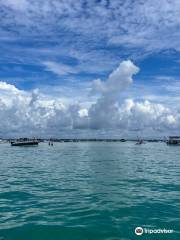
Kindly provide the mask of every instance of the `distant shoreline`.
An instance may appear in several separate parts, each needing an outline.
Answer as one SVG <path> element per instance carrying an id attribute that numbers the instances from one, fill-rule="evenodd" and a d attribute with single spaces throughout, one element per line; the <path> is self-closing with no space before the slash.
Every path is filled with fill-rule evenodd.
<path id="1" fill-rule="evenodd" d="M 40 141 L 38 142 L 44 142 L 48 141 L 57 142 L 135 142 L 139 140 L 140 139 L 123 139 L 125 138 L 119 139 L 103 139 L 97 138 L 97 139 L 95 138 L 91 139 L 93 138 L 88 139 L 76 138 L 58 138 L 42 139 L 38 139 L 38 138 L 36 139 Z M 165 142 L 165 140 L 159 139 L 144 139 L 144 141 L 149 142 Z M 3 139 L 2 137 L 1 141 L 4 142 L 9 142 L 17 140 L 19 138 Z"/>

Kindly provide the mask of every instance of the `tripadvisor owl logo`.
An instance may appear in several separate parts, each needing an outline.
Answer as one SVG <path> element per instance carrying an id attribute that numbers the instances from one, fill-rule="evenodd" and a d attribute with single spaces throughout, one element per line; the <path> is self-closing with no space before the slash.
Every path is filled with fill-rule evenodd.
<path id="1" fill-rule="evenodd" d="M 140 236 L 141 235 L 143 234 L 143 228 L 139 227 L 136 227 L 135 230 L 135 234 Z"/>

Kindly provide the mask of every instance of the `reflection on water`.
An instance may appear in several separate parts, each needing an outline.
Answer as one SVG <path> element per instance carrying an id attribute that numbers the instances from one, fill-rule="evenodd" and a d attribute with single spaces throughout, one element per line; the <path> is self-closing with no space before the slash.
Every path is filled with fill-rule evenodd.
<path id="1" fill-rule="evenodd" d="M 64 239 L 68 240 L 103 239 L 136 239 L 134 232 L 135 226 L 142 226 L 152 228 L 166 228 L 177 230 L 172 236 L 161 235 L 159 239 L 180 239 L 178 229 L 180 227 L 179 222 L 180 197 L 179 193 L 180 187 L 180 148 L 168 146 L 163 143 L 150 143 L 143 145 L 136 145 L 132 142 L 120 143 L 94 143 L 58 143 L 51 147 L 46 144 L 41 144 L 37 147 L 22 148 L 18 147 L 11 147 L 7 144 L 0 145 L 0 238 L 10 240 L 33 239 Z M 157 239 L 157 236 L 150 236 L 150 239 Z"/>

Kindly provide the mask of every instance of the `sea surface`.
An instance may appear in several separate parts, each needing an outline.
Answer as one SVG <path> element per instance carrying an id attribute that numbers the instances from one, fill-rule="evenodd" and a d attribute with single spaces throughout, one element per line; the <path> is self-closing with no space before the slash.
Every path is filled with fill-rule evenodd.
<path id="1" fill-rule="evenodd" d="M 180 146 L 168 146 L 164 143 L 149 143 L 141 145 L 137 145 L 133 142 L 118 143 L 114 142 L 90 142 L 80 143 L 55 143 L 53 147 L 44 142 L 35 147 L 12 147 L 8 144 L 0 144 L 0 240 L 124 240 L 145 239 L 156 240 L 160 239 L 175 240 L 180 240 Z M 144 234 L 140 236 L 136 236 L 134 231 L 137 226 L 149 229 L 169 229 L 174 230 L 173 234 Z"/>

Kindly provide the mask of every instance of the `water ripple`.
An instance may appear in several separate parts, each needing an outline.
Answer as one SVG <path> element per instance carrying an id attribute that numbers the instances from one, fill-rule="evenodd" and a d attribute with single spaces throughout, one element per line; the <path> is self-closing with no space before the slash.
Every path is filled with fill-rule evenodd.
<path id="1" fill-rule="evenodd" d="M 137 225 L 158 228 L 167 228 L 176 230 L 171 239 L 179 239 L 179 235 L 180 189 L 180 165 L 179 160 L 180 148 L 172 148 L 162 143 L 150 143 L 139 147 L 133 143 L 58 143 L 49 149 L 46 143 L 34 148 L 13 148 L 6 144 L 0 144 L 0 237 L 5 240 L 34 239 L 43 240 L 55 239 L 78 240 L 82 239 L 105 240 L 130 240 L 135 238 L 134 229 Z"/>

